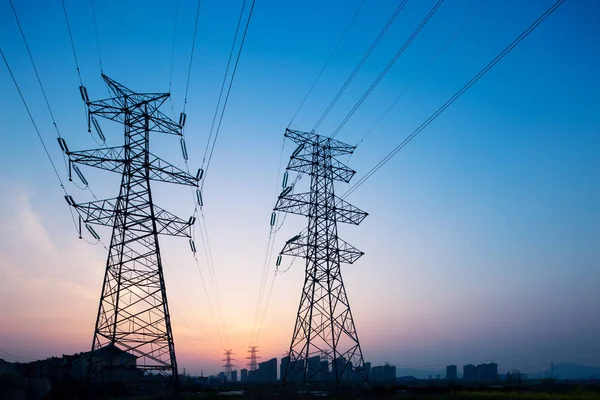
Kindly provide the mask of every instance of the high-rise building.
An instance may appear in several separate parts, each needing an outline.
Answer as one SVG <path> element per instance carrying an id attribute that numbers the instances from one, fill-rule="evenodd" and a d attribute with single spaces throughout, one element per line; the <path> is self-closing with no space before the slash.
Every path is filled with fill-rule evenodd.
<path id="1" fill-rule="evenodd" d="M 487 364 L 480 364 L 477 366 L 478 378 L 478 383 L 495 383 L 498 379 L 498 367 L 497 363 L 489 363 Z"/>
<path id="2" fill-rule="evenodd" d="M 386 381 L 395 381 L 396 377 L 396 366 L 391 365 L 387 362 L 383 367 L 382 371 L 383 375 L 383 380 Z"/>
<path id="3" fill-rule="evenodd" d="M 277 359 L 273 358 L 269 360 L 258 364 L 258 368 L 255 372 L 254 381 L 263 383 L 270 382 L 277 382 Z"/>
<path id="4" fill-rule="evenodd" d="M 479 378 L 478 374 L 478 370 L 477 366 L 470 364 L 468 364 L 463 366 L 463 379 L 464 381 L 473 382 L 477 382 Z"/>
<path id="5" fill-rule="evenodd" d="M 237 375 L 237 370 L 233 370 L 230 375 L 231 381 L 232 383 L 236 383 L 238 382 Z"/>
<path id="6" fill-rule="evenodd" d="M 304 379 L 304 365 L 305 359 L 298 359 L 295 364 L 293 370 L 289 371 L 289 375 L 287 379 L 290 382 L 302 382 Z M 280 365 L 280 379 L 283 380 L 285 376 L 288 366 L 290 362 L 290 356 L 282 357 Z"/>
<path id="7" fill-rule="evenodd" d="M 246 369 L 241 369 L 240 379 L 242 383 L 246 383 L 248 380 L 248 370 Z"/>
<path id="8" fill-rule="evenodd" d="M 365 371 L 369 380 L 371 379 L 371 362 L 365 362 Z"/>
<path id="9" fill-rule="evenodd" d="M 376 366 L 371 368 L 371 380 L 372 382 L 376 382 L 383 381 L 383 366 Z"/>
<path id="10" fill-rule="evenodd" d="M 457 366 L 455 365 L 450 365 L 446 367 L 446 379 L 449 380 L 457 380 L 458 378 Z"/>

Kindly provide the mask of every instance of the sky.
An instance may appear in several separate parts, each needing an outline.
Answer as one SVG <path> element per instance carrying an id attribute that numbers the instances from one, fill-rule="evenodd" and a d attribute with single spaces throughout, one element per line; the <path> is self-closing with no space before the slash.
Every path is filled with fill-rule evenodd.
<path id="1" fill-rule="evenodd" d="M 440 370 L 446 365 L 498 361 L 500 371 L 517 368 L 528 373 L 547 370 L 551 361 L 600 366 L 600 290 L 600 157 L 600 99 L 599 2 L 569 0 L 397 155 L 346 199 L 370 214 L 360 226 L 339 225 L 340 237 L 366 253 L 355 265 L 343 265 L 342 272 L 365 359 L 376 365 L 387 361 L 400 367 Z M 214 285 L 202 245 L 198 257 L 206 292 L 186 239 L 160 237 L 179 368 L 194 373 L 219 372 L 224 349 L 233 349 L 240 369 L 250 344 L 257 344 L 262 358 L 281 357 L 289 347 L 303 280 L 301 259 L 275 278 L 262 325 L 255 317 L 269 234 L 269 220 L 283 170 L 295 146 L 282 138 L 287 126 L 359 6 L 360 0 L 295 1 L 257 0 L 204 189 L 204 212 L 214 267 Z M 88 235 L 79 240 L 61 189 L 5 66 L 0 67 L 0 358 L 20 362 L 90 349 L 107 252 Z M 335 139 L 359 146 L 347 162 L 359 179 L 436 110 L 551 5 L 552 1 L 446 0 Z M 175 116 L 183 109 L 197 2 L 180 0 L 176 15 L 175 2 L 130 0 L 96 2 L 97 44 L 90 2 L 65 0 L 83 82 L 92 100 L 108 96 L 99 72 L 103 73 L 138 92 L 171 92 Z M 97 147 L 88 130 L 77 73 L 60 1 L 13 0 L 60 132 L 72 150 Z M 186 108 L 186 138 L 192 171 L 200 167 L 242 2 L 205 0 L 201 5 Z M 291 126 L 309 132 L 398 5 L 398 0 L 367 0 Z M 91 193 L 68 181 L 54 128 L 8 1 L 0 5 L 0 44 L 68 191 L 79 202 L 91 200 Z M 317 131 L 329 136 L 435 3 L 410 0 Z M 155 203 L 184 218 L 193 213 L 193 200 L 186 189 L 153 182 Z M 116 197 L 120 178 L 108 171 L 82 169 L 97 197 Z M 177 138 L 154 135 L 151 148 L 178 166 L 184 165 Z M 274 240 L 275 253 L 307 224 L 305 217 L 290 215 Z M 118 125 L 102 121 L 108 144 L 118 146 L 123 137 Z M 267 264 L 267 289 L 274 277 L 274 257 Z M 393 109 L 368 133 L 388 108 L 406 90 Z M 98 228 L 102 241 L 107 244 L 111 229 Z M 335 191 L 341 195 L 350 185 L 338 184 Z M 297 184 L 307 191 L 307 177 Z"/>

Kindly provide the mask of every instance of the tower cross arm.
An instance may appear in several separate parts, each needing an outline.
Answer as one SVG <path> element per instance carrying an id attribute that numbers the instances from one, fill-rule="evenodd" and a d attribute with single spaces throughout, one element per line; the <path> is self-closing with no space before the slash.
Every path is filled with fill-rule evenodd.
<path id="1" fill-rule="evenodd" d="M 284 136 L 290 139 L 297 144 L 302 144 L 321 147 L 330 151 L 332 156 L 348 154 L 352 154 L 356 147 L 325 136 L 318 135 L 312 132 L 304 132 L 296 130 L 291 130 L 287 128 Z"/>
<path id="2" fill-rule="evenodd" d="M 154 205 L 154 217 L 145 209 L 135 209 L 128 211 L 126 216 L 118 206 L 119 198 L 112 198 L 77 204 L 74 204 L 75 209 L 82 218 L 85 223 L 107 226 L 113 226 L 116 214 L 120 214 L 129 219 L 135 219 L 136 223 L 129 228 L 141 231 L 152 231 L 151 223 L 153 218 L 156 222 L 157 228 L 157 233 L 165 235 L 190 238 L 189 228 L 191 220 L 186 221 L 165 210 L 158 206 Z"/>
<path id="3" fill-rule="evenodd" d="M 315 251 L 319 252 L 324 255 L 324 260 L 335 262 L 334 258 L 339 254 L 339 261 L 345 263 L 352 264 L 361 257 L 364 253 L 340 238 L 337 239 L 338 243 L 337 249 L 332 249 L 326 244 L 317 244 L 315 247 L 314 243 L 309 245 L 307 231 L 305 228 L 301 233 L 290 240 L 287 241 L 280 254 L 306 258 L 310 256 Z"/>
<path id="4" fill-rule="evenodd" d="M 150 179 L 165 182 L 197 187 L 198 186 L 199 180 L 194 176 L 178 168 L 166 161 L 150 153 Z"/>
<path id="5" fill-rule="evenodd" d="M 321 163 L 324 168 L 320 169 L 321 174 L 329 174 L 331 171 L 331 177 L 335 180 L 347 183 L 350 181 L 356 172 L 341 162 L 334 158 L 328 161 L 326 165 L 324 164 L 322 160 L 314 161 L 310 149 L 305 147 L 299 154 L 292 156 L 288 165 L 287 169 L 302 173 L 314 173 L 313 166 L 316 163 Z"/>
<path id="6" fill-rule="evenodd" d="M 125 115 L 123 106 L 115 99 L 106 99 L 87 103 L 89 110 L 89 114 L 95 115 L 111 120 L 123 123 L 125 120 Z"/>
<path id="7" fill-rule="evenodd" d="M 368 214 L 347 202 L 336 196 L 334 196 L 335 201 L 333 207 L 330 209 L 334 212 L 323 217 L 331 220 L 334 218 L 338 222 L 348 223 L 358 225 L 364 220 Z M 283 196 L 279 195 L 274 211 L 281 211 L 294 214 L 308 216 L 309 214 L 311 204 L 310 199 L 310 193 L 301 193 L 297 194 L 288 194 Z"/>
<path id="8" fill-rule="evenodd" d="M 67 154 L 70 162 L 86 165 L 93 167 L 121 173 L 123 169 L 124 158 L 123 151 L 124 150 L 122 146 L 112 147 L 79 151 L 69 152 Z"/>

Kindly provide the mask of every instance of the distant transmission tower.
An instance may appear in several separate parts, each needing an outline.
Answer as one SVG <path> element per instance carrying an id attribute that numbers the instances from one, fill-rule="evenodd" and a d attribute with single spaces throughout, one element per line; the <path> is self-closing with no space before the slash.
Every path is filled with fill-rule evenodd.
<path id="1" fill-rule="evenodd" d="M 224 367 L 225 381 L 227 382 L 231 382 L 233 381 L 232 376 L 234 366 L 231 362 L 236 360 L 231 358 L 232 355 L 236 355 L 231 351 L 233 350 L 225 350 L 225 354 L 224 352 L 225 358 L 221 360 L 225 362 L 226 363 L 222 366 Z"/>
<path id="2" fill-rule="evenodd" d="M 330 138 L 315 134 L 286 129 L 285 136 L 299 145 L 292 155 L 287 169 L 311 176 L 310 193 L 291 194 L 292 188 L 287 186 L 279 196 L 275 210 L 308 216 L 308 228 L 286 242 L 281 254 L 306 258 L 305 280 L 288 357 L 281 360 L 285 371 L 282 377 L 283 385 L 295 382 L 330 382 L 335 384 L 338 393 L 343 382 L 365 383 L 367 379 L 362 352 L 341 274 L 340 263 L 353 263 L 364 254 L 338 237 L 337 222 L 359 224 L 368 214 L 334 195 L 334 181 L 349 182 L 355 172 L 335 158 L 339 156 L 352 153 L 355 147 Z"/>
<path id="3" fill-rule="evenodd" d="M 198 187 L 200 173 L 195 177 L 150 153 L 150 133 L 154 132 L 181 136 L 186 115 L 182 114 L 178 124 L 158 110 L 170 94 L 152 93 L 136 93 L 104 75 L 102 76 L 114 97 L 98 101 L 89 101 L 86 89 L 81 87 L 81 94 L 89 109 L 88 124 L 93 124 L 102 138 L 103 136 L 95 116 L 121 123 L 124 129 L 124 146 L 80 151 L 69 151 L 64 142 L 60 145 L 69 156 L 69 164 L 81 178 L 81 173 L 76 164 L 82 164 L 122 174 L 119 197 L 78 204 L 69 196 L 66 200 L 76 209 L 85 225 L 94 236 L 98 237 L 89 224 L 112 226 L 112 234 L 89 361 L 88 378 L 93 382 L 119 382 L 132 384 L 140 381 L 149 382 L 155 380 L 157 374 L 173 378 L 173 385 L 178 386 L 178 372 L 158 238 L 159 234 L 190 238 L 189 228 L 195 220 L 184 221 L 154 204 L 150 184 L 151 180 Z M 182 150 L 186 147 L 182 141 Z"/>
<path id="4" fill-rule="evenodd" d="M 249 346 L 248 354 L 249 352 L 250 354 L 246 359 L 250 361 L 247 364 L 249 371 L 251 381 L 255 379 L 255 372 L 258 368 L 257 359 L 261 357 L 257 356 L 258 350 L 258 346 Z"/>

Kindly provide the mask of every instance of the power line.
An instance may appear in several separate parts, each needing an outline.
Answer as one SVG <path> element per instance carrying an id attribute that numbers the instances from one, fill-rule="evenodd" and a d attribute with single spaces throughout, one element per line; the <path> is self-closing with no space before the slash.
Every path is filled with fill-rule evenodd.
<path id="1" fill-rule="evenodd" d="M 431 18 L 439 8 L 444 1 L 445 0 L 438 0 L 437 2 L 408 39 L 388 64 L 359 100 L 354 106 L 344 119 L 334 131 L 331 137 L 335 137 L 343 127 L 354 114 L 370 94 L 383 78 L 403 53 L 416 37 Z"/>
<path id="2" fill-rule="evenodd" d="M 345 82 L 312 129 L 314 131 L 318 128 L 336 103 L 361 68 L 385 34 L 407 2 L 409 0 L 403 0 L 398 6 L 395 11 L 385 25 L 355 68 Z"/>
<path id="3" fill-rule="evenodd" d="M 58 181 L 59 185 L 66 196 L 68 196 L 66 189 L 54 162 L 42 137 L 26 101 L 18 84 L 10 66 L 1 48 L 0 49 L 0 54 L 2 57 L 11 77 L 25 108 L 35 130 L 38 138 L 50 163 Z M 70 210 L 73 223 L 76 230 L 78 232 L 77 223 L 73 214 L 71 210 Z"/>
<path id="4" fill-rule="evenodd" d="M 179 0 L 176 1 L 175 12 L 175 18 L 174 29 L 172 46 L 171 53 L 170 73 L 169 84 L 169 93 L 171 93 L 172 83 L 173 77 L 174 61 L 175 47 L 177 30 L 178 20 Z M 173 108 L 172 104 L 172 100 L 171 105 Z"/>
<path id="5" fill-rule="evenodd" d="M 72 50 L 73 54 L 80 83 L 81 86 L 83 86 L 78 60 L 75 49 L 72 33 L 70 26 L 69 20 L 64 0 L 61 0 L 62 6 L 69 35 Z"/>
<path id="6" fill-rule="evenodd" d="M 426 120 L 397 146 L 380 161 L 364 176 L 345 192 L 342 198 L 346 198 L 358 188 L 403 148 L 441 114 L 482 77 L 534 30 L 561 5 L 563 4 L 565 0 L 558 0 L 549 8 L 492 60 L 457 92 L 439 108 Z"/>
<path id="7" fill-rule="evenodd" d="M 412 87 L 420 78 L 427 69 L 436 61 L 452 42 L 456 39 L 471 20 L 481 9 L 488 0 L 482 0 L 479 5 L 474 11 L 454 33 L 446 43 L 442 47 L 419 72 L 399 96 L 395 100 L 375 123 L 364 135 L 357 144 L 358 147 L 373 131 L 379 124 Z"/>
<path id="8" fill-rule="evenodd" d="M 90 0 L 91 2 L 92 13 L 93 21 L 95 36 L 97 50 L 99 61 L 101 72 L 103 75 L 103 67 L 101 54 L 97 24 L 97 23 L 94 0 Z"/>
<path id="9" fill-rule="evenodd" d="M 269 256 L 274 240 L 274 224 L 276 221 L 276 215 L 273 211 L 272 215 L 271 213 L 272 223 L 270 224 L 268 241 L 264 259 L 259 290 L 251 335 L 250 345 L 252 345 L 257 321 L 259 318 L 259 311 L 263 294 L 263 289 L 266 278 L 268 274 L 268 268 Z M 274 194 L 275 202 L 277 201 L 277 195 L 279 190 L 280 174 L 283 158 L 283 154 L 285 146 L 285 137 L 283 137 L 279 160 L 279 164 L 277 170 L 278 171 Z M 272 221 L 274 217 L 275 221 Z"/>
<path id="10" fill-rule="evenodd" d="M 44 99 L 52 120 L 54 126 L 57 132 L 59 138 L 62 138 L 58 128 L 51 108 L 44 88 L 41 81 L 37 68 L 34 61 L 27 41 L 15 8 L 12 0 L 9 0 L 10 4 L 23 40 L 28 54 L 36 76 L 39 85 L 43 95 Z"/>
<path id="11" fill-rule="evenodd" d="M 17 90 L 30 119 L 33 125 L 37 135 L 49 161 L 63 191 L 67 196 L 67 193 L 62 180 L 59 174 L 55 164 L 42 137 L 29 108 L 25 99 L 17 82 L 8 62 L 1 48 L 0 49 L 0 53 L 8 70 L 10 75 Z"/>
<path id="12" fill-rule="evenodd" d="M 222 109 L 214 139 L 212 145 L 208 160 L 206 166 L 204 170 L 204 177 L 201 188 L 203 188 L 212 158 L 217 140 L 219 135 L 221 126 L 225 112 L 227 107 L 228 101 L 236 73 L 240 58 L 242 52 L 246 37 L 256 0 L 253 0 L 251 6 L 242 38 L 240 46 L 235 63 Z"/>
<path id="13" fill-rule="evenodd" d="M 288 126 L 288 128 L 292 125 L 295 119 L 313 90 L 331 60 L 345 37 L 350 28 L 353 24 L 365 3 L 365 0 L 361 0 L 360 4 L 349 23 L 346 27 L 329 56 L 327 60 L 319 72 L 316 78 L 309 89 L 296 111 L 293 116 Z"/>
<path id="14" fill-rule="evenodd" d="M 185 113 L 187 102 L 189 86 L 191 74 L 192 65 L 196 39 L 197 33 L 197 27 L 199 18 L 199 14 L 201 5 L 201 0 L 198 0 L 197 5 L 194 28 L 192 45 L 191 50 L 190 59 L 187 78 L 185 94 L 183 109 L 183 113 Z"/>
<path id="15" fill-rule="evenodd" d="M 243 15 L 246 3 L 246 0 L 244 0 L 240 13 L 235 32 L 227 64 L 223 78 L 217 103 L 215 109 L 208 138 L 207 143 L 203 157 L 202 164 L 204 165 L 211 141 L 219 109 L 227 78 L 229 71 L 231 61 L 233 57 L 234 50 L 242 20 Z"/>

